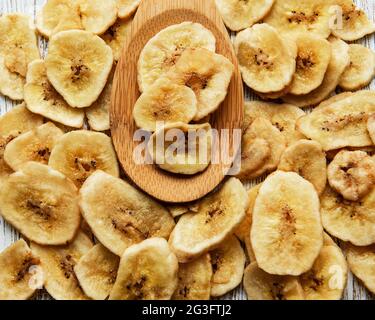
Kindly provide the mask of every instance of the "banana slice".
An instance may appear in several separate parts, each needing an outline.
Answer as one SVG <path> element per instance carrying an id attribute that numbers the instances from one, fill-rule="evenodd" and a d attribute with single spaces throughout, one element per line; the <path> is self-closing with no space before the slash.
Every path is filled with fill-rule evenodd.
<path id="1" fill-rule="evenodd" d="M 246 259 L 245 254 L 238 239 L 234 236 L 230 236 L 225 240 L 214 250 L 210 252 L 213 274 L 211 282 L 211 296 L 216 297 L 222 296 L 237 287 L 241 283 L 244 271 Z"/>
<path id="2" fill-rule="evenodd" d="M 369 117 L 367 124 L 367 128 L 374 145 L 375 145 L 375 113 Z"/>
<path id="3" fill-rule="evenodd" d="M 109 297 L 110 300 L 170 300 L 176 289 L 178 284 L 178 262 L 176 257 L 170 249 L 166 240 L 162 238 L 151 238 L 130 247 L 125 251 L 121 258 L 120 265 L 116 281 Z"/>
<path id="4" fill-rule="evenodd" d="M 216 110 L 226 97 L 228 89 L 234 70 L 233 64 L 225 57 L 205 49 L 199 48 L 192 48 L 184 50 L 174 67 L 170 70 L 166 76 L 173 82 L 189 87 L 193 90 L 197 98 L 197 112 L 193 120 L 197 122 Z"/>
<path id="5" fill-rule="evenodd" d="M 163 122 L 163 125 L 169 125 L 177 122 L 188 123 L 192 121 L 197 112 L 197 99 L 193 90 L 183 85 L 174 82 L 165 77 L 157 80 L 154 84 L 150 86 L 149 90 L 143 93 L 136 102 L 133 111 L 133 116 L 138 127 L 145 130 L 154 132 L 157 126 L 157 122 Z"/>
<path id="6" fill-rule="evenodd" d="M 87 179 L 80 191 L 80 205 L 83 216 L 90 226 L 93 232 L 100 242 L 115 254 L 121 256 L 126 248 L 132 245 L 151 237 L 163 237 L 167 239 L 175 225 L 173 218 L 165 208 L 124 181 L 101 171 L 97 171 Z"/>
<path id="7" fill-rule="evenodd" d="M 74 109 L 69 106 L 58 92 L 52 86 L 47 77 L 45 64 L 43 60 L 35 60 L 29 65 L 24 92 L 26 106 L 31 112 L 39 114 L 47 118 L 71 127 L 80 128 L 83 126 L 84 116 L 84 112 L 79 109 Z"/>
<path id="8" fill-rule="evenodd" d="M 315 141 L 305 140 L 299 140 L 287 148 L 281 157 L 278 169 L 287 172 L 295 172 L 297 173 L 308 181 L 312 183 L 319 195 L 322 194 L 325 188 L 327 180 L 327 168 L 325 152 L 322 149 L 321 145 Z"/>
<path id="9" fill-rule="evenodd" d="M 39 285 L 43 285 L 42 281 L 39 281 L 42 283 L 32 283 L 34 274 L 32 272 L 33 268 L 37 268 L 40 264 L 40 260 L 33 254 L 25 241 L 22 238 L 10 246 L 0 253 L 0 271 L 1 269 L 0 277 L 0 300 L 26 300 L 32 296 Z M 42 279 L 34 279 L 36 280 L 44 280 Z"/>
<path id="10" fill-rule="evenodd" d="M 249 300 L 304 300 L 304 293 L 298 278 L 291 276 L 282 276 L 269 274 L 259 268 L 256 262 L 252 262 L 245 270 L 244 275 L 243 284 Z"/>
<path id="11" fill-rule="evenodd" d="M 88 107 L 96 101 L 105 86 L 113 64 L 113 56 L 111 48 L 99 37 L 87 31 L 78 30 L 62 31 L 55 35 L 50 39 L 48 53 L 45 62 L 48 79 L 56 90 L 59 92 L 70 106 L 80 108 Z"/>
<path id="12" fill-rule="evenodd" d="M 245 113 L 243 127 L 245 131 L 256 118 L 261 117 L 267 119 L 271 121 L 272 125 L 279 129 L 279 130 L 284 137 L 286 141 L 287 146 L 294 142 L 304 138 L 302 134 L 296 130 L 296 121 L 306 113 L 299 108 L 295 106 L 287 104 L 279 104 L 267 102 L 253 101 L 245 103 Z"/>
<path id="13" fill-rule="evenodd" d="M 242 140 L 241 170 L 238 176 L 241 180 L 247 180 L 256 178 L 267 172 L 275 170 L 279 163 L 281 156 L 285 149 L 286 145 L 285 138 L 277 128 L 273 126 L 271 122 L 264 118 L 256 118 L 247 129 L 244 134 Z"/>
<path id="14" fill-rule="evenodd" d="M 309 93 L 319 87 L 323 82 L 331 57 L 331 44 L 326 40 L 313 34 L 306 33 L 298 35 L 295 39 L 298 48 L 298 52 L 296 62 L 296 70 L 289 93 L 296 95 L 304 95 Z"/>
<path id="15" fill-rule="evenodd" d="M 190 212 L 181 216 L 169 239 L 170 246 L 175 253 L 182 264 L 190 261 L 202 254 L 218 246 L 228 235 L 232 233 L 245 217 L 245 212 L 248 205 L 248 200 L 247 193 L 241 182 L 235 178 L 230 178 L 222 187 L 219 191 L 204 198 L 199 204 L 199 209 L 197 213 Z"/>
<path id="16" fill-rule="evenodd" d="M 350 269 L 354 274 L 358 278 L 359 278 L 369 291 L 375 294 L 375 271 L 374 267 L 375 263 L 375 245 L 364 247 L 357 247 L 347 243 L 345 246 L 345 250 L 347 255 L 347 259 Z"/>
<path id="17" fill-rule="evenodd" d="M 339 85 L 342 89 L 350 91 L 354 91 L 362 88 L 366 86 L 371 82 L 375 75 L 375 52 L 370 49 L 358 44 L 351 44 L 349 46 L 350 64 L 345 70 L 340 79 Z"/>
<path id="18" fill-rule="evenodd" d="M 354 4 L 352 0 L 336 0 L 341 8 L 342 12 L 342 16 L 340 20 L 342 23 L 342 25 L 338 24 L 337 27 L 332 29 L 332 33 L 343 40 L 348 41 L 352 41 L 357 40 L 367 35 L 375 32 L 375 24 L 369 20 L 364 11 L 360 9 Z"/>
<path id="19" fill-rule="evenodd" d="M 47 164 L 52 150 L 59 139 L 63 136 L 63 132 L 52 123 L 47 123 L 43 125 L 25 133 L 19 136 L 7 144 L 4 154 L 4 159 L 9 166 L 15 171 L 20 170 L 23 165 L 30 161 L 34 161 L 40 163 Z"/>
<path id="20" fill-rule="evenodd" d="M 209 254 L 204 254 L 193 261 L 179 265 L 178 276 L 178 284 L 177 288 L 172 297 L 172 300 L 209 300 L 211 291 L 211 280 L 213 272 L 212 270 L 211 259 Z"/>
<path id="21" fill-rule="evenodd" d="M 367 121 L 369 116 L 375 112 L 375 92 L 371 91 L 359 91 L 348 96 L 345 93 L 345 98 L 331 103 L 320 106 L 311 113 L 300 118 L 297 122 L 297 129 L 307 137 L 314 140 L 318 141 L 322 146 L 325 151 L 343 148 L 344 147 L 364 147 L 373 145 L 367 129 Z"/>
<path id="22" fill-rule="evenodd" d="M 5 161 L 4 158 L 4 153 L 6 146 L 10 140 L 0 136 L 0 190 L 2 184 L 9 175 L 13 172 L 12 170 Z"/>
<path id="23" fill-rule="evenodd" d="M 91 240 L 82 232 L 78 232 L 73 242 L 68 245 L 60 246 L 41 246 L 35 243 L 31 243 L 31 250 L 40 258 L 42 267 L 45 275 L 45 288 L 52 297 L 57 300 L 85 300 L 89 299 L 84 293 L 81 288 L 74 272 L 74 267 L 78 262 L 93 246 Z"/>
<path id="24" fill-rule="evenodd" d="M 248 258 L 250 262 L 256 262 L 256 259 L 255 254 L 252 247 L 250 236 L 246 237 L 244 241 L 244 242 Z M 249 231 L 249 235 L 250 235 L 250 229 Z M 250 228 L 251 230 L 251 225 Z"/>
<path id="25" fill-rule="evenodd" d="M 330 185 L 334 190 L 342 195 L 346 200 L 357 201 L 369 193 L 373 188 L 375 184 L 375 162 L 366 152 L 360 151 L 347 151 L 343 150 L 337 154 L 328 167 L 328 180 Z"/>
<path id="26" fill-rule="evenodd" d="M 106 42 L 107 45 L 111 47 L 113 53 L 114 61 L 118 61 L 120 59 L 124 42 L 131 25 L 132 19 L 118 19 L 105 33 L 101 35 L 102 39 Z"/>
<path id="27" fill-rule="evenodd" d="M 282 100 L 288 103 L 301 107 L 313 106 L 318 104 L 328 97 L 335 89 L 339 83 L 341 76 L 350 62 L 349 51 L 349 45 L 343 41 L 332 37 L 333 38 L 329 38 L 331 45 L 332 52 L 331 53 L 331 59 L 329 64 L 323 81 L 321 85 L 317 88 L 311 92 L 305 95 L 301 95 L 297 96 L 296 95 L 288 94 L 282 97 Z"/>
<path id="28" fill-rule="evenodd" d="M 234 44 L 244 82 L 252 89 L 261 93 L 267 93 L 281 91 L 291 83 L 296 69 L 296 50 L 289 46 L 293 44 L 284 38 L 272 27 L 266 24 L 257 24 L 252 27 L 242 31 L 237 34 Z"/>
<path id="29" fill-rule="evenodd" d="M 251 230 L 251 242 L 259 267 L 268 273 L 280 275 L 292 275 L 296 276 L 308 271 L 312 266 L 319 253 L 323 243 L 323 229 L 321 223 L 319 208 L 319 198 L 313 185 L 294 172 L 277 171 L 266 179 L 260 188 L 253 211 L 253 218 Z"/>
<path id="30" fill-rule="evenodd" d="M 159 78 L 167 73 L 170 68 L 174 66 L 179 59 L 184 50 L 188 48 L 204 48 L 215 53 L 216 44 L 216 40 L 213 34 L 199 23 L 188 22 L 184 22 L 180 24 L 170 26 L 162 30 L 152 38 L 148 42 L 145 46 L 140 55 L 138 63 L 138 84 L 141 92 L 145 91 Z"/>
<path id="31" fill-rule="evenodd" d="M 359 246 L 366 246 L 375 242 L 375 188 L 373 188 L 371 192 L 358 202 L 349 201 L 342 198 L 342 196 L 327 186 L 325 191 L 321 197 L 321 213 L 323 225 L 326 231 L 337 238 L 344 241 L 349 241 L 353 244 Z"/>
<path id="32" fill-rule="evenodd" d="M 209 123 L 196 125 L 189 125 L 178 122 L 163 127 L 154 133 L 151 137 L 148 143 L 148 151 L 154 161 L 160 168 L 169 172 L 188 175 L 192 175 L 204 171 L 209 165 L 211 161 L 212 139 L 211 127 Z"/>
<path id="33" fill-rule="evenodd" d="M 97 300 L 104 300 L 108 297 L 116 279 L 120 259 L 101 244 L 97 244 L 81 257 L 74 267 L 74 271 L 82 289 L 88 297 Z"/>
<path id="34" fill-rule="evenodd" d="M 59 245 L 64 244 L 73 239 L 80 225 L 80 212 L 78 204 L 78 196 L 77 189 L 72 182 L 60 173 L 45 165 L 35 162 L 29 162 L 23 166 L 21 170 L 9 176 L 2 186 L 2 192 L 0 195 L 0 206 L 2 216 L 11 224 L 29 239 L 40 244 L 49 245 Z"/>
<path id="35" fill-rule="evenodd" d="M 22 100 L 24 97 L 24 92 L 25 78 L 18 74 L 13 72 L 10 72 L 6 66 L 5 67 L 5 62 L 4 58 L 0 55 L 0 94 L 8 97 L 13 100 Z"/>
<path id="36" fill-rule="evenodd" d="M 252 0 L 248 1 L 234 0 L 216 0 L 216 5 L 227 27 L 233 31 L 239 31 L 246 28 L 250 27 L 264 18 L 270 11 L 274 3 L 274 0 Z"/>
<path id="37" fill-rule="evenodd" d="M 23 77 L 26 77 L 28 64 L 34 60 L 39 59 L 40 55 L 37 45 L 37 39 L 35 31 L 35 27 L 30 17 L 17 13 L 5 14 L 0 17 L 0 54 L 4 59 L 6 68 L 12 73 L 16 73 Z"/>
<path id="38" fill-rule="evenodd" d="M 123 18 L 127 18 L 131 16 L 137 9 L 141 1 L 142 0 L 117 0 L 118 10 L 118 17 Z"/>
<path id="39" fill-rule="evenodd" d="M 66 134 L 60 138 L 51 153 L 49 161 L 49 166 L 61 172 L 73 181 L 77 187 L 81 187 L 85 180 L 96 170 L 102 170 L 116 177 L 119 177 L 119 168 L 116 155 L 110 138 L 103 133 L 94 132 L 83 130 L 77 130 Z"/>

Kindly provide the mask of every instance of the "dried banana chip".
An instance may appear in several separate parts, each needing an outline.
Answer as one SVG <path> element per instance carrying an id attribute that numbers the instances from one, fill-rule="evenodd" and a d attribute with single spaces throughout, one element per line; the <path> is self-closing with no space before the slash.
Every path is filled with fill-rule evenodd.
<path id="1" fill-rule="evenodd" d="M 74 271 L 81 287 L 85 294 L 89 297 L 96 300 L 104 300 L 108 297 L 116 279 L 120 259 L 99 243 L 93 247 L 81 257 L 74 267 Z"/>
<path id="2" fill-rule="evenodd" d="M 204 48 L 214 52 L 216 47 L 216 40 L 213 34 L 199 23 L 188 22 L 184 22 L 180 24 L 170 26 L 162 30 L 147 42 L 140 55 L 138 63 L 138 84 L 141 92 L 145 91 L 159 78 L 167 73 L 170 68 L 174 66 L 179 59 L 182 53 L 188 48 Z"/>
<path id="3" fill-rule="evenodd" d="M 7 143 L 12 139 L 8 139 L 0 136 L 0 188 L 1 190 L 1 185 L 5 180 L 13 171 L 4 160 L 4 153 Z"/>
<path id="4" fill-rule="evenodd" d="M 375 146 L 375 113 L 369 117 L 367 124 L 367 128 L 370 135 L 372 141 Z"/>
<path id="5" fill-rule="evenodd" d="M 264 18 L 270 11 L 274 3 L 274 0 L 252 0 L 248 1 L 234 0 L 216 0 L 216 5 L 225 23 L 228 28 L 234 31 L 239 31 L 246 28 L 250 27 Z"/>
<path id="6" fill-rule="evenodd" d="M 58 141 L 51 153 L 49 161 L 49 165 L 53 168 L 61 172 L 73 181 L 79 188 L 91 174 L 97 170 L 102 170 L 116 177 L 119 177 L 119 168 L 116 155 L 110 138 L 103 133 L 82 130 L 78 130 L 67 133 L 62 137 Z"/>
<path id="7" fill-rule="evenodd" d="M 211 280 L 213 272 L 212 270 L 211 259 L 209 254 L 204 254 L 193 261 L 179 265 L 178 276 L 178 284 L 177 288 L 172 297 L 172 300 L 209 300 L 211 291 Z"/>
<path id="8" fill-rule="evenodd" d="M 323 244 L 323 230 L 320 217 L 318 195 L 313 185 L 294 172 L 277 171 L 266 179 L 260 188 L 253 211 L 253 218 L 251 232 L 251 242 L 259 267 L 268 273 L 280 275 L 299 275 L 309 270 L 317 257 Z"/>
<path id="9" fill-rule="evenodd" d="M 78 30 L 62 31 L 55 35 L 50 39 L 47 57 L 46 56 L 45 63 L 48 79 L 56 90 L 61 94 L 70 106 L 80 108 L 89 107 L 92 103 L 96 101 L 105 86 L 113 64 L 113 56 L 111 48 L 99 37 L 87 31 Z"/>
<path id="10" fill-rule="evenodd" d="M 299 140 L 291 145 L 284 151 L 279 164 L 278 169 L 287 172 L 295 172 L 307 180 L 312 183 L 319 195 L 322 194 L 325 188 L 327 180 L 327 168 L 325 152 L 322 149 L 321 145 L 317 141 L 303 140 Z"/>
<path id="11" fill-rule="evenodd" d="M 208 196 L 199 203 L 199 208 L 197 213 L 190 212 L 181 216 L 169 239 L 170 246 L 177 256 L 180 262 L 184 263 L 192 260 L 202 254 L 218 246 L 241 222 L 245 218 L 245 214 L 248 204 L 248 200 L 247 193 L 241 182 L 235 178 L 230 178 L 222 187 L 219 191 Z"/>
<path id="12" fill-rule="evenodd" d="M 178 262 L 176 257 L 170 249 L 166 240 L 162 238 L 151 238 L 130 247 L 125 251 L 121 258 L 120 265 L 116 281 L 109 297 L 110 300 L 170 300 L 177 287 L 178 281 L 177 272 L 178 274 Z"/>
<path id="13" fill-rule="evenodd" d="M 24 90 L 24 98 L 28 109 L 32 112 L 43 116 L 49 119 L 71 127 L 80 128 L 83 126 L 84 116 L 83 110 L 73 108 L 68 105 L 63 98 L 52 86 L 47 77 L 45 64 L 43 60 L 36 60 L 30 63 L 26 79 L 26 84 Z"/>
<path id="14" fill-rule="evenodd" d="M 163 122 L 163 125 L 167 125 L 178 122 L 187 123 L 191 122 L 197 113 L 197 99 L 193 90 L 182 84 L 175 83 L 167 78 L 160 78 L 145 92 L 141 95 L 134 105 L 133 114 L 136 124 L 140 128 L 149 131 L 155 131 L 157 127 L 157 122 Z"/>
<path id="15" fill-rule="evenodd" d="M 0 207 L 2 216 L 11 224 L 29 239 L 35 242 L 46 245 L 59 245 L 64 244 L 73 239 L 80 225 L 80 212 L 78 202 L 78 194 L 77 189 L 71 181 L 60 173 L 45 165 L 35 162 L 28 162 L 18 171 L 8 177 L 2 186 L 2 192 L 0 195 Z"/>
<path id="16" fill-rule="evenodd" d="M 72 243 L 62 246 L 42 246 L 35 243 L 31 243 L 31 251 L 41 259 L 41 266 L 45 275 L 45 288 L 52 297 L 57 300 L 85 300 L 90 299 L 83 293 L 73 269 L 80 259 L 91 249 L 93 245 L 90 239 L 82 232 L 78 232 Z"/>
<path id="17" fill-rule="evenodd" d="M 290 47 L 296 45 L 288 41 L 272 27 L 266 24 L 257 24 L 252 27 L 242 31 L 237 34 L 234 45 L 239 62 L 240 68 L 244 82 L 252 89 L 261 93 L 268 93 L 282 90 L 291 83 L 296 69 L 296 50 Z"/>
<path id="18" fill-rule="evenodd" d="M 267 273 L 258 267 L 257 262 L 252 262 L 245 270 L 244 275 L 243 284 L 249 300 L 304 300 L 303 290 L 299 281 L 298 277 L 273 275 Z"/>
<path id="19" fill-rule="evenodd" d="M 8 97 L 13 100 L 22 100 L 24 97 L 24 92 L 25 78 L 18 74 L 10 71 L 8 69 L 5 65 L 5 59 L 0 55 L 0 94 Z"/>
<path id="20" fill-rule="evenodd" d="M 36 272 L 40 264 L 40 260 L 33 254 L 25 241 L 22 238 L 10 246 L 0 253 L 0 300 L 25 300 L 31 297 L 39 286 L 43 286 L 43 278 L 39 279 L 35 278 L 37 276 Z"/>
<path id="21" fill-rule="evenodd" d="M 106 42 L 107 45 L 111 47 L 113 53 L 114 61 L 118 61 L 121 57 L 122 49 L 132 21 L 131 19 L 118 19 L 105 33 L 101 35 L 102 39 Z"/>
<path id="22" fill-rule="evenodd" d="M 242 281 L 246 259 L 245 254 L 238 239 L 232 235 L 226 239 L 214 250 L 210 252 L 213 274 L 211 282 L 211 296 L 216 297 L 222 296 L 237 287 Z"/>
<path id="23" fill-rule="evenodd" d="M 124 181 L 101 171 L 97 171 L 87 179 L 80 191 L 80 205 L 83 216 L 90 226 L 93 232 L 100 242 L 115 254 L 121 256 L 126 248 L 132 245 L 151 237 L 163 237 L 167 239 L 175 225 L 173 218 L 165 208 Z"/>
<path id="24" fill-rule="evenodd" d="M 141 1 L 142 0 L 117 0 L 118 8 L 118 16 L 121 18 L 127 18 L 131 16 L 137 9 Z"/>

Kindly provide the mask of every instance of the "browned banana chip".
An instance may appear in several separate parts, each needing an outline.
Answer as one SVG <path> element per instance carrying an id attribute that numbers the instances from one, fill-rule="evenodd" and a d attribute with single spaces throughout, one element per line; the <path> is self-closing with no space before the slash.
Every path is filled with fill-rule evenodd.
<path id="1" fill-rule="evenodd" d="M 196 259 L 188 263 L 180 264 L 178 272 L 178 284 L 177 288 L 172 297 L 172 300 L 209 300 L 211 291 L 211 280 L 213 272 L 212 271 L 211 259 L 209 254 L 204 254 Z"/>
<path id="2" fill-rule="evenodd" d="M 170 249 L 166 240 L 162 238 L 151 238 L 130 247 L 125 251 L 121 258 L 120 264 L 116 281 L 109 297 L 110 300 L 170 300 L 176 289 L 178 284 L 178 262 L 176 257 Z"/>
<path id="3" fill-rule="evenodd" d="M 99 243 L 93 247 L 81 257 L 74 267 L 74 271 L 78 280 L 79 284 L 86 295 L 91 298 L 97 300 L 104 300 L 108 297 L 115 282 L 120 259 Z"/>
<path id="4" fill-rule="evenodd" d="M 120 59 L 122 51 L 126 36 L 128 33 L 132 20 L 130 19 L 119 19 L 110 27 L 109 27 L 107 31 L 103 34 L 101 36 L 107 44 L 107 45 L 111 47 L 113 54 L 114 60 L 117 61 Z"/>
<path id="5" fill-rule="evenodd" d="M 277 171 L 271 175 L 262 183 L 254 206 L 251 233 L 251 242 L 259 267 L 269 273 L 281 275 L 299 275 L 309 270 L 317 257 L 323 244 L 323 229 L 321 223 L 318 194 L 312 184 L 293 172 Z"/>
<path id="6" fill-rule="evenodd" d="M 25 241 L 22 238 L 10 246 L 0 253 L 0 300 L 25 300 L 31 297 L 34 293 L 36 289 L 43 285 L 44 278 L 42 277 L 38 279 L 37 276 L 38 268 L 40 268 L 40 260 L 33 254 Z"/>
<path id="7" fill-rule="evenodd" d="M 327 167 L 325 154 L 320 144 L 316 141 L 304 140 L 299 140 L 288 147 L 284 152 L 279 162 L 278 170 L 289 172 L 295 172 L 313 184 L 319 195 L 324 192 L 327 180 Z"/>
<path id="8" fill-rule="evenodd" d="M 243 284 L 249 300 L 304 300 L 304 294 L 300 283 L 298 277 L 273 275 L 267 273 L 258 267 L 257 262 L 252 262 L 245 270 L 244 275 Z"/>
<path id="9" fill-rule="evenodd" d="M 214 250 L 210 252 L 213 274 L 211 282 L 211 296 L 216 297 L 222 296 L 237 287 L 242 281 L 246 259 L 245 254 L 238 239 L 232 235 L 226 239 Z"/>
<path id="10" fill-rule="evenodd" d="M 367 128 L 370 135 L 372 141 L 375 146 L 375 113 L 369 117 L 367 124 Z"/>
<path id="11" fill-rule="evenodd" d="M 141 1 L 142 0 L 117 0 L 118 8 L 118 17 L 123 18 L 127 18 L 131 16 L 137 9 Z"/>
<path id="12" fill-rule="evenodd" d="M 40 258 L 45 278 L 45 282 L 44 287 L 53 298 L 57 300 L 85 300 L 89 299 L 84 293 L 81 288 L 74 272 L 74 267 L 82 257 L 91 249 L 93 245 L 90 239 L 83 232 L 78 232 L 73 242 L 68 245 L 62 246 L 43 246 L 31 243 L 32 252 Z"/>
<path id="13" fill-rule="evenodd" d="M 181 216 L 169 239 L 172 250 L 176 253 L 180 263 L 189 262 L 203 253 L 215 248 L 236 228 L 245 217 L 245 213 L 248 203 L 247 193 L 241 182 L 235 178 L 230 178 L 222 187 L 219 191 L 208 196 L 200 202 L 198 212 L 194 213 L 190 212 Z"/>
<path id="14" fill-rule="evenodd" d="M 83 216 L 90 226 L 93 232 L 100 242 L 115 254 L 121 256 L 126 248 L 132 245 L 151 237 L 161 237 L 168 238 L 175 224 L 173 218 L 165 208 L 127 183 L 102 171 L 97 171 L 87 179 L 80 191 L 80 204 Z"/>

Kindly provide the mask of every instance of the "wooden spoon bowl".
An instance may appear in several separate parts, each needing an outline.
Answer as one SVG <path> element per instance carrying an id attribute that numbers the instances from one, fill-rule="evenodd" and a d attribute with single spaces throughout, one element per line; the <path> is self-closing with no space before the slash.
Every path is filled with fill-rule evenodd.
<path id="1" fill-rule="evenodd" d="M 220 129 L 229 129 L 229 135 L 230 155 L 237 152 L 233 142 L 233 130 L 241 128 L 243 116 L 243 87 L 236 57 L 227 31 L 217 10 L 213 0 L 143 0 L 132 23 L 114 78 L 112 96 L 112 104 L 110 112 L 112 138 L 119 160 L 129 178 L 140 188 L 150 195 L 162 201 L 176 203 L 194 201 L 204 196 L 213 190 L 224 178 L 229 168 L 226 163 L 212 164 L 202 173 L 192 176 L 175 175 L 162 171 L 156 165 L 134 163 L 133 152 L 139 142 L 132 141 L 136 128 L 132 113 L 134 105 L 140 94 L 137 83 L 137 64 L 140 53 L 150 38 L 163 29 L 171 25 L 189 21 L 200 23 L 213 33 L 217 41 L 216 52 L 228 58 L 235 65 L 235 72 L 229 87 L 227 97 L 216 112 L 211 117 L 211 124 L 220 134 Z"/>

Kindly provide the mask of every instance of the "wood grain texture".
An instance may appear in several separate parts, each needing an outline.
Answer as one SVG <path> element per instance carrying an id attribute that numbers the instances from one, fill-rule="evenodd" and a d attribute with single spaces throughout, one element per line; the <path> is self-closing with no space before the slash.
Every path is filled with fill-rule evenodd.
<path id="1" fill-rule="evenodd" d="M 232 138 L 233 129 L 240 128 L 242 123 L 244 98 L 242 82 L 235 54 L 227 32 L 217 11 L 213 0 L 147 0 L 142 2 L 133 21 L 131 29 L 115 74 L 112 96 L 111 121 L 111 130 L 114 144 L 120 161 L 129 178 L 143 190 L 157 199 L 168 202 L 189 202 L 200 198 L 212 191 L 224 178 L 228 167 L 224 163 L 212 164 L 202 173 L 192 176 L 174 175 L 158 169 L 156 165 L 145 164 L 143 165 L 135 163 L 133 159 L 134 150 L 139 143 L 133 140 L 134 133 L 137 129 L 132 114 L 134 105 L 140 94 L 137 83 L 137 63 L 139 55 L 149 39 L 161 30 L 171 25 L 189 21 L 200 23 L 213 33 L 217 41 L 217 53 L 221 54 L 228 58 L 235 65 L 235 72 L 229 87 L 227 97 L 211 118 L 211 124 L 220 134 L 220 129 L 228 129 L 230 133 L 229 145 L 233 147 Z M 233 155 L 233 148 L 228 152 Z"/>
<path id="2" fill-rule="evenodd" d="M 14 12 L 22 12 L 34 17 L 35 17 L 36 13 L 47 0 L 0 0 L 0 14 Z M 374 300 L 374 296 L 369 293 L 350 272 L 348 279 L 347 286 L 343 299 L 346 300 Z M 1 251 L 14 242 L 19 239 L 19 234 L 8 224 L 0 217 L 0 251 Z M 372 21 L 375 21 L 375 0 L 355 0 L 356 4 L 365 10 Z M 242 285 L 226 295 L 220 298 L 220 300 L 241 300 L 246 299 L 246 295 L 243 290 Z M 11 109 L 16 104 L 8 99 L 0 96 L 0 115 Z M 372 35 L 357 42 L 365 45 L 375 51 L 375 37 Z M 254 95 L 252 91 L 245 87 L 245 100 L 258 100 L 260 99 Z M 47 50 L 47 43 L 43 40 L 39 38 L 39 46 L 42 56 L 44 56 Z M 52 299 L 44 290 L 40 290 L 34 299 Z M 259 178 L 246 184 L 246 188 L 249 188 L 254 185 L 261 182 L 263 178 Z M 367 89 L 375 90 L 375 80 L 367 87 Z M 230 33 L 233 40 L 235 33 Z"/>

